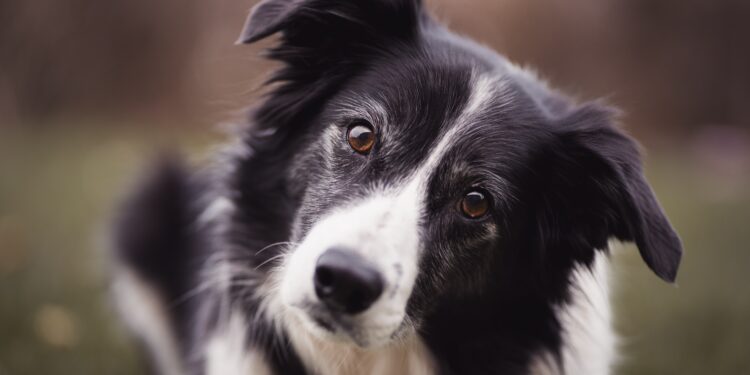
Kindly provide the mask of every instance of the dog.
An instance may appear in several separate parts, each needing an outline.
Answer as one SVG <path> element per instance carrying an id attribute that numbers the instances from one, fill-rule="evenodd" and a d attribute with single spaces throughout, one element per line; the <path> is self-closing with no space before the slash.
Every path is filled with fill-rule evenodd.
<path id="1" fill-rule="evenodd" d="M 143 345 L 157 374 L 607 374 L 616 358 L 616 338 L 611 329 L 607 285 L 608 256 L 612 242 L 634 242 L 647 266 L 668 283 L 675 281 L 683 247 L 644 177 L 637 143 L 616 125 L 617 112 L 600 101 L 577 103 L 490 49 L 449 31 L 432 17 L 419 0 L 264 0 L 254 7 L 238 42 L 248 44 L 279 35 L 266 55 L 281 65 L 269 79 L 267 96 L 251 110 L 248 122 L 207 167 L 192 170 L 176 157 L 162 158 L 125 201 L 114 225 L 113 293 L 124 321 Z"/>

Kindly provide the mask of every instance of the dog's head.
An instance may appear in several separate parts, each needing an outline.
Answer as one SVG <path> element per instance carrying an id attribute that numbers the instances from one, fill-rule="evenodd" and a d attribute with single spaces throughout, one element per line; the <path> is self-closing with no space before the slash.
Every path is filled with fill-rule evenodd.
<path id="1" fill-rule="evenodd" d="M 320 337 L 350 341 L 362 346 L 382 345 L 416 328 L 448 303 L 480 303 L 489 308 L 511 310 L 526 303 L 562 303 L 567 299 L 570 274 L 574 267 L 590 265 L 598 251 L 606 250 L 609 238 L 635 242 L 646 264 L 662 279 L 674 281 L 681 256 L 681 245 L 643 176 L 637 145 L 612 124 L 612 111 L 597 103 L 576 105 L 491 51 L 448 32 L 425 15 L 419 0 L 264 0 L 253 9 L 240 41 L 248 44 L 280 32 L 280 42 L 267 53 L 284 65 L 270 80 L 278 85 L 255 113 L 255 147 L 288 160 L 284 178 L 285 195 L 294 207 L 290 239 L 293 245 L 272 272 L 271 298 L 278 298 L 291 316 Z"/>

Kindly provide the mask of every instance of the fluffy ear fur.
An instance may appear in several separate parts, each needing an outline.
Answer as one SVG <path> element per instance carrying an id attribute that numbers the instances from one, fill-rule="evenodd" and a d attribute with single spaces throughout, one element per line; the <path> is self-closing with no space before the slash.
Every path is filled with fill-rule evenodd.
<path id="1" fill-rule="evenodd" d="M 546 197 L 546 223 L 556 229 L 548 229 L 547 238 L 562 239 L 574 252 L 605 248 L 609 237 L 636 243 L 644 262 L 661 278 L 669 282 L 675 281 L 682 254 L 682 245 L 675 231 L 671 226 L 643 174 L 638 146 L 634 140 L 624 134 L 612 124 L 613 111 L 599 104 L 585 104 L 562 119 L 547 159 Z M 553 212 L 563 213 L 552 218 Z"/>
<path id="2" fill-rule="evenodd" d="M 422 16 L 421 0 L 262 0 L 252 11 L 238 42 L 251 43 L 280 32 L 281 37 L 277 45 L 268 51 L 267 57 L 285 64 L 273 74 L 267 83 L 280 83 L 268 96 L 264 104 L 253 113 L 255 126 L 272 128 L 273 132 L 257 132 L 273 134 L 269 142 L 260 142 L 273 147 L 284 141 L 286 135 L 314 116 L 328 98 L 338 90 L 345 80 L 365 68 L 371 59 L 417 40 Z"/>

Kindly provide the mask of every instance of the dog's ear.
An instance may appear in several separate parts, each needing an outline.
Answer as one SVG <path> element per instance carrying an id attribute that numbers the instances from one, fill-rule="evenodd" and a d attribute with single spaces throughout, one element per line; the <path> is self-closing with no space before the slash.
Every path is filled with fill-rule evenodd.
<path id="1" fill-rule="evenodd" d="M 238 42 L 247 44 L 255 42 L 281 31 L 288 42 L 294 39 L 303 38 L 310 42 L 321 42 L 342 39 L 353 41 L 352 37 L 395 36 L 407 36 L 418 23 L 421 10 L 421 0 L 263 0 L 252 9 Z"/>
<path id="2" fill-rule="evenodd" d="M 267 57 L 281 62 L 282 66 L 267 79 L 267 84 L 280 84 L 267 94 L 267 99 L 251 113 L 251 122 L 258 131 L 250 139 L 255 149 L 276 149 L 289 140 L 297 139 L 310 121 L 324 106 L 327 100 L 350 78 L 384 56 L 396 54 L 398 50 L 415 42 L 420 34 L 420 26 L 428 20 L 422 11 L 421 0 L 262 0 L 252 11 L 240 38 L 239 43 L 251 43 L 277 33 L 281 34 L 279 41 L 266 52 Z"/>
<path id="3" fill-rule="evenodd" d="M 253 8 L 247 20 L 237 43 L 249 44 L 262 39 L 281 30 L 284 24 L 290 21 L 293 17 L 295 12 L 299 11 L 300 3 L 292 0 L 263 0 Z"/>
<path id="4" fill-rule="evenodd" d="M 554 189 L 553 197 L 558 203 L 546 203 L 561 211 L 563 216 L 549 218 L 559 227 L 555 232 L 557 238 L 566 237 L 578 247 L 582 246 L 597 249 L 604 249 L 609 238 L 613 237 L 623 241 L 634 242 L 646 264 L 660 277 L 670 283 L 675 280 L 682 254 L 682 245 L 675 231 L 668 221 L 652 190 L 646 181 L 643 173 L 638 144 L 620 131 L 612 122 L 614 111 L 598 103 L 585 104 L 573 111 L 560 120 L 552 147 L 551 159 L 545 158 L 551 168 L 546 171 L 554 177 L 545 180 L 550 184 L 546 190 Z"/>

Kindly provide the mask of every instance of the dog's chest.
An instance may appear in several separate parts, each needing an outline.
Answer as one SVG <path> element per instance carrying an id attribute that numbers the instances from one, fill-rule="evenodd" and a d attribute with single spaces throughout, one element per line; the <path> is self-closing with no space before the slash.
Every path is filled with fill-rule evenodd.
<path id="1" fill-rule="evenodd" d="M 408 375 L 426 375 L 435 373 L 434 363 L 430 353 L 420 338 L 416 335 L 411 335 L 403 339 L 394 345 L 375 349 L 364 350 L 344 344 L 324 342 L 301 331 L 296 334 L 292 334 L 290 338 L 297 353 L 308 368 L 315 374 L 348 375 L 362 374 L 383 375 Z"/>
<path id="2" fill-rule="evenodd" d="M 402 339 L 395 344 L 380 348 L 365 350 L 341 343 L 326 342 L 314 337 L 300 329 L 293 329 L 289 338 L 295 351 L 311 374 L 334 375 L 357 375 L 361 374 L 376 375 L 426 375 L 435 373 L 431 355 L 420 338 L 414 334 Z M 241 314 L 234 312 L 221 328 L 216 330 L 206 345 L 205 375 L 214 375 L 239 374 L 246 375 L 271 375 L 273 371 L 266 355 L 261 351 L 247 347 L 246 334 L 248 326 Z"/>

